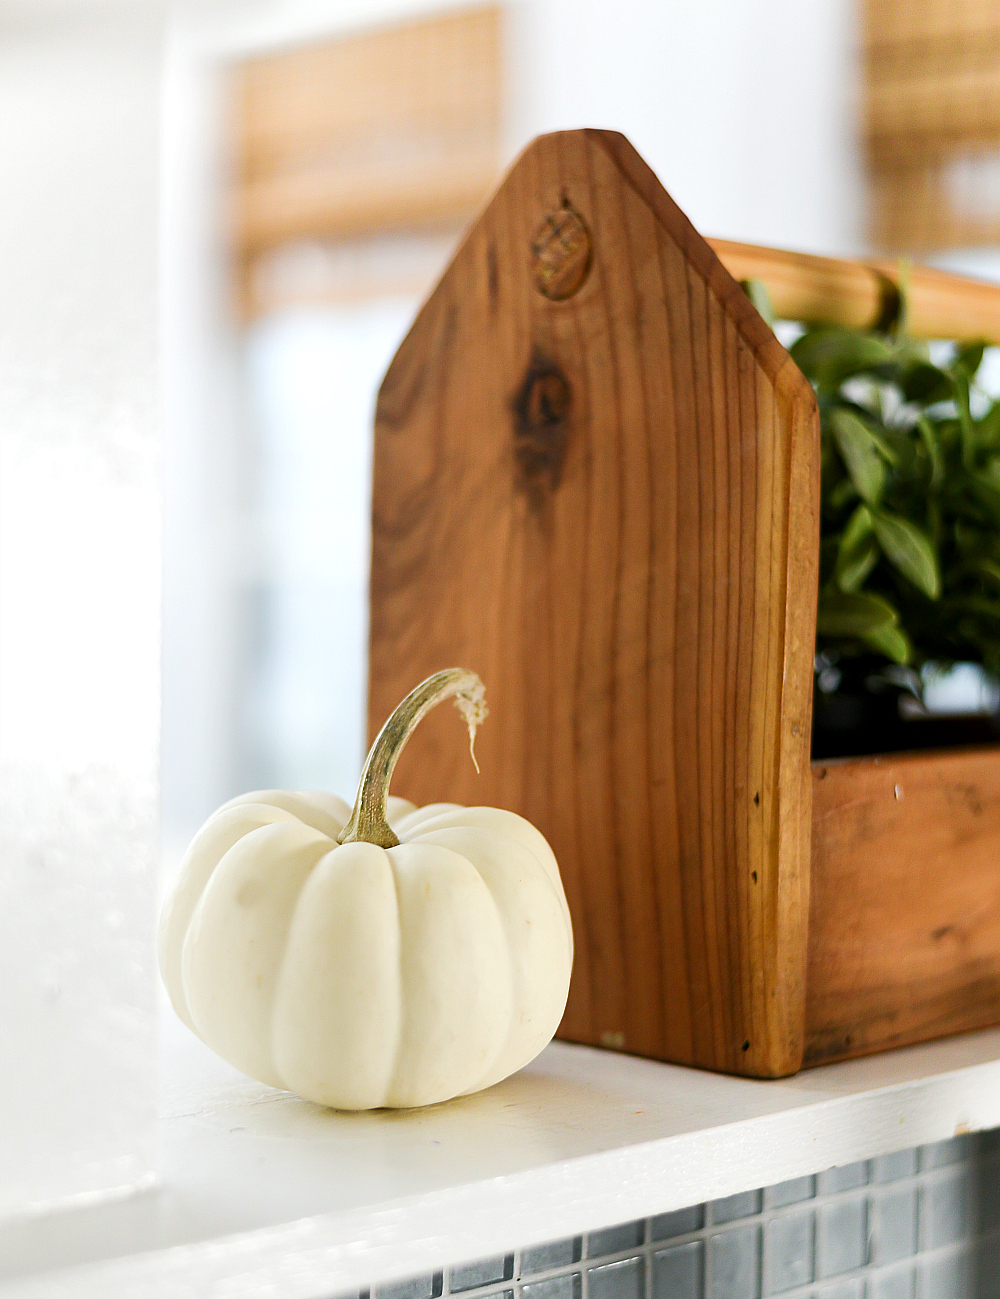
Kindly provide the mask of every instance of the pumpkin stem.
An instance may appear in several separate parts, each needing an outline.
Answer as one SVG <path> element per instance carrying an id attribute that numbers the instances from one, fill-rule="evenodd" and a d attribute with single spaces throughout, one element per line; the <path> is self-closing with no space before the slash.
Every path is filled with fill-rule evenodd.
<path id="1" fill-rule="evenodd" d="M 487 716 L 483 683 L 475 673 L 465 669 L 453 668 L 436 673 L 416 687 L 397 707 L 383 726 L 367 757 L 351 817 L 336 840 L 340 844 L 362 841 L 386 848 L 398 845 L 399 840 L 388 824 L 386 806 L 389 785 L 396 762 L 411 733 L 426 714 L 438 703 L 452 695 L 468 726 L 472 758 L 475 765 L 474 742 L 476 728 Z"/>

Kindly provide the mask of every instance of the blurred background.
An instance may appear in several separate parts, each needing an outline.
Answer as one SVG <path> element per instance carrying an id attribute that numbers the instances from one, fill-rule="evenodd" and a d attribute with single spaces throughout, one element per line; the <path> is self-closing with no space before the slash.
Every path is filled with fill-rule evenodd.
<path id="1" fill-rule="evenodd" d="M 270 786 L 331 788 L 351 799 L 363 755 L 370 450 L 374 393 L 392 354 L 466 226 L 524 144 L 541 131 L 592 124 L 624 131 L 703 234 L 821 253 L 902 255 L 989 278 L 1000 278 L 1000 6 L 993 0 L 771 0 L 704 0 L 698 6 L 654 0 L 526 0 L 473 4 L 355 3 L 197 5 L 178 14 L 167 60 L 164 300 L 167 440 L 164 621 L 163 816 L 172 855 L 214 807 L 240 790 Z"/>

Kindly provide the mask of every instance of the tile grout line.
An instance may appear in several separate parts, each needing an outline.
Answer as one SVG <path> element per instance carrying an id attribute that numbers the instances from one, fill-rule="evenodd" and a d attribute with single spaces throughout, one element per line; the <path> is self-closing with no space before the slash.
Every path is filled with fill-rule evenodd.
<path id="1" fill-rule="evenodd" d="M 761 1206 L 756 1212 L 724 1222 L 715 1221 L 717 1200 L 687 1208 L 703 1208 L 702 1227 L 660 1240 L 654 1239 L 654 1216 L 634 1221 L 642 1226 L 639 1244 L 597 1256 L 591 1254 L 591 1232 L 566 1239 L 580 1242 L 579 1259 L 522 1277 L 523 1250 L 518 1248 L 502 1256 L 512 1262 L 512 1277 L 494 1280 L 466 1290 L 452 1290 L 452 1267 L 446 1266 L 433 1273 L 432 1289 L 444 1299 L 490 1299 L 510 1290 L 513 1299 L 523 1299 L 523 1287 L 579 1274 L 579 1299 L 590 1299 L 590 1270 L 634 1259 L 643 1264 L 643 1299 L 656 1299 L 654 1288 L 655 1254 L 694 1242 L 701 1243 L 702 1283 L 698 1299 L 708 1299 L 713 1289 L 713 1239 L 748 1228 L 756 1229 L 758 1243 L 756 1275 L 758 1295 L 764 1296 L 773 1246 L 767 1228 L 773 1223 L 809 1213 L 813 1279 L 791 1289 L 774 1293 L 782 1299 L 817 1299 L 817 1286 L 877 1277 L 920 1267 L 922 1260 L 958 1256 L 1000 1236 L 1000 1227 L 986 1221 L 974 1197 L 975 1178 L 1000 1169 L 1000 1148 L 980 1149 L 970 1143 L 959 1158 L 947 1163 L 928 1163 L 931 1147 L 917 1148 L 917 1169 L 892 1180 L 875 1180 L 875 1160 L 859 1161 L 865 1165 L 866 1180 L 863 1184 L 819 1193 L 817 1175 L 811 1175 L 813 1194 L 787 1204 L 772 1205 L 769 1193 L 775 1187 L 757 1188 Z M 832 1205 L 863 1204 L 865 1217 L 865 1262 L 857 1267 L 820 1278 L 816 1274 L 821 1265 L 819 1231 L 821 1210 Z M 913 1195 L 915 1240 L 912 1253 L 886 1263 L 872 1261 L 878 1238 L 873 1226 L 873 1208 L 881 1197 L 897 1191 Z M 925 1192 L 953 1180 L 966 1184 L 961 1188 L 967 1232 L 961 1239 L 934 1246 L 927 1244 Z M 356 1293 L 360 1299 L 378 1299 L 375 1287 Z M 440 1291 L 435 1283 L 440 1274 Z"/>

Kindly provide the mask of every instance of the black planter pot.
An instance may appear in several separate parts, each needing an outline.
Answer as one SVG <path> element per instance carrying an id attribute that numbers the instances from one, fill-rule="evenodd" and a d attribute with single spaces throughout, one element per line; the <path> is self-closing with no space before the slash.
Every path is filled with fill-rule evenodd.
<path id="1" fill-rule="evenodd" d="M 817 687 L 814 691 L 812 754 L 814 760 L 830 758 L 1000 743 L 1000 713 L 951 716 L 908 715 L 912 710 L 900 711 L 900 699 L 912 700 L 913 696 L 905 689 L 886 680 L 882 675 L 884 661 L 858 658 L 837 664 L 841 679 L 839 687 L 828 693 Z"/>

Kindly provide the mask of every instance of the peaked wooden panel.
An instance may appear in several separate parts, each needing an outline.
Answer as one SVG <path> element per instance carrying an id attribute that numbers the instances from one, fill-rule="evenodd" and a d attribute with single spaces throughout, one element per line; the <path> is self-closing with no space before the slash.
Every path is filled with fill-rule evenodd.
<path id="1" fill-rule="evenodd" d="M 471 231 L 401 347 L 383 382 L 376 415 L 369 720 L 373 734 L 403 693 L 431 671 L 459 662 L 482 674 L 494 712 L 476 740 L 482 776 L 477 778 L 447 710 L 436 710 L 420 728 L 400 762 L 393 789 L 421 803 L 442 799 L 513 807 L 542 828 L 559 857 L 574 920 L 577 954 L 562 1037 L 670 1060 L 767 1077 L 795 1071 L 802 1056 L 810 811 L 809 737 L 818 545 L 818 423 L 812 391 L 738 287 L 623 136 L 582 130 L 539 138 L 526 150 Z"/>

